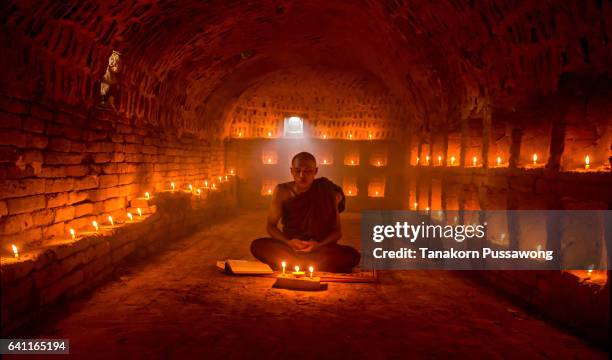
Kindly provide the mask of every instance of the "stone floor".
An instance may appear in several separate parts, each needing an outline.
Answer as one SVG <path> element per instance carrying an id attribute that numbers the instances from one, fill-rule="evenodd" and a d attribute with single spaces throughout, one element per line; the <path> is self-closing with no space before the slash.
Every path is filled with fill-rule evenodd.
<path id="1" fill-rule="evenodd" d="M 249 240 L 264 234 L 264 212 L 245 212 L 237 215 L 232 221 L 212 226 L 174 244 L 158 256 L 124 266 L 117 277 L 83 300 L 67 305 L 27 335 L 40 338 L 69 338 L 72 358 L 105 359 L 125 358 L 158 359 L 182 359 L 190 357 L 217 359 L 254 358 L 296 359 L 303 358 L 389 359 L 398 358 L 451 359 L 457 358 L 502 359 L 606 359 L 608 354 L 522 310 L 498 295 L 456 272 L 440 271 L 381 271 L 379 284 L 351 284 L 331 283 L 327 292 L 296 292 L 272 288 L 273 278 L 233 277 L 219 273 L 214 267 L 216 259 L 233 258 L 250 258 L 248 251 Z M 343 217 L 344 242 L 358 242 L 358 214 L 348 214 Z"/>

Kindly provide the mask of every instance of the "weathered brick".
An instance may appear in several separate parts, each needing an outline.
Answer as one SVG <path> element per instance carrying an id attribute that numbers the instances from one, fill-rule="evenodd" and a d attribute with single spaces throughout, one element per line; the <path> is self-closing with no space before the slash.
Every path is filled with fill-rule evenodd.
<path id="1" fill-rule="evenodd" d="M 125 208 L 125 199 L 122 197 L 118 198 L 116 198 L 108 199 L 104 201 L 104 211 L 106 212 L 110 212 L 121 209 Z"/>
<path id="2" fill-rule="evenodd" d="M 114 151 L 114 143 L 110 142 L 89 142 L 86 147 L 87 148 L 86 152 L 106 153 L 110 153 Z"/>
<path id="3" fill-rule="evenodd" d="M 0 128 L 5 129 L 21 129 L 21 125 L 22 121 L 20 116 L 12 113 L 0 112 Z"/>
<path id="4" fill-rule="evenodd" d="M 61 138 L 54 137 L 50 138 L 49 143 L 47 147 L 49 150 L 61 152 L 70 152 L 71 146 L 71 141 L 67 139 Z"/>
<path id="5" fill-rule="evenodd" d="M 42 230 L 39 226 L 35 228 L 30 228 L 26 230 L 13 234 L 9 235 L 0 236 L 0 243 L 5 244 L 9 244 L 13 243 L 18 244 L 28 244 L 42 241 Z"/>
<path id="6" fill-rule="evenodd" d="M 81 217 L 81 216 L 93 214 L 93 212 L 94 208 L 92 203 L 83 203 L 81 204 L 75 205 L 75 211 L 74 216 L 77 217 Z"/>
<path id="7" fill-rule="evenodd" d="M 33 104 L 31 108 L 31 114 L 36 117 L 40 119 L 49 121 L 53 120 L 53 112 L 49 109 L 45 107 L 41 106 L 37 104 Z"/>
<path id="8" fill-rule="evenodd" d="M 121 185 L 129 184 L 135 182 L 135 175 L 133 174 L 120 174 L 119 177 L 119 182 L 117 182 Z"/>
<path id="9" fill-rule="evenodd" d="M 106 163 L 110 162 L 112 157 L 110 153 L 95 153 L 93 156 L 94 161 L 97 163 Z"/>
<path id="10" fill-rule="evenodd" d="M 75 177 L 81 177 L 87 175 L 89 171 L 88 167 L 85 165 L 70 165 L 64 167 L 66 175 L 66 176 Z"/>
<path id="11" fill-rule="evenodd" d="M 74 186 L 74 179 L 70 178 L 61 178 L 57 179 L 47 179 L 46 181 L 45 192 L 48 193 L 64 192 L 73 190 Z"/>
<path id="12" fill-rule="evenodd" d="M 0 180 L 0 199 L 16 197 L 20 197 L 39 194 L 43 193 L 45 188 L 45 179 L 26 179 L 24 180 Z"/>
<path id="13" fill-rule="evenodd" d="M 65 192 L 61 193 L 53 194 L 48 194 L 46 195 L 47 201 L 47 207 L 49 208 L 53 208 L 57 207 L 62 206 L 68 203 L 69 195 L 69 193 Z"/>
<path id="14" fill-rule="evenodd" d="M 73 204 L 78 203 L 84 201 L 88 199 L 88 191 L 75 191 L 70 193 L 69 192 L 68 203 L 69 204 Z"/>
<path id="15" fill-rule="evenodd" d="M 99 178 L 99 187 L 102 188 L 106 188 L 113 187 L 118 185 L 118 175 L 112 174 L 114 175 L 100 175 Z"/>
<path id="16" fill-rule="evenodd" d="M 83 154 L 67 153 L 53 152 L 49 152 L 45 154 L 45 164 L 50 165 L 60 165 L 67 164 L 65 165 L 76 164 L 80 164 L 83 158 Z"/>
<path id="17" fill-rule="evenodd" d="M 74 189 L 77 190 L 82 190 L 96 188 L 98 187 L 98 176 L 94 175 L 90 175 L 85 177 L 81 179 L 77 179 L 75 180 Z"/>
<path id="18" fill-rule="evenodd" d="M 49 209 L 46 209 L 32 213 L 32 217 L 33 225 L 36 226 L 44 226 L 52 223 L 54 218 L 54 211 Z"/>
<path id="19" fill-rule="evenodd" d="M 26 138 L 26 144 L 28 148 L 30 148 L 43 149 L 47 147 L 49 139 L 45 136 L 39 135 L 29 134 Z"/>
<path id="20" fill-rule="evenodd" d="M 43 236 L 45 239 L 58 238 L 62 239 L 66 238 L 65 223 L 61 222 L 60 223 L 56 223 L 45 227 L 43 229 Z"/>
<path id="21" fill-rule="evenodd" d="M 26 148 L 26 138 L 25 134 L 17 130 L 10 130 L 0 129 L 0 145 L 10 145 L 15 146 L 21 148 Z"/>
<path id="22" fill-rule="evenodd" d="M 39 133 L 44 133 L 45 125 L 45 123 L 41 120 L 31 117 L 27 116 L 29 117 L 26 117 L 23 123 L 23 129 L 30 132 Z"/>
<path id="23" fill-rule="evenodd" d="M 0 234 L 11 234 L 15 233 L 20 232 L 32 226 L 33 222 L 31 214 L 27 213 L 8 217 L 1 222 L 0 223 Z"/>
<path id="24" fill-rule="evenodd" d="M 2 200 L 0 200 L 0 218 L 8 214 L 8 210 L 7 206 L 6 201 Z"/>
<path id="25" fill-rule="evenodd" d="M 47 134 L 53 136 L 58 136 L 67 138 L 71 140 L 81 140 L 83 136 L 83 132 L 80 128 L 71 126 L 67 126 L 64 124 L 48 123 L 46 131 Z"/>
<path id="26" fill-rule="evenodd" d="M 35 195 L 33 196 L 28 196 L 26 197 L 9 199 L 7 202 L 8 206 L 9 214 L 18 214 L 28 212 L 45 208 L 45 195 Z"/>
<path id="27" fill-rule="evenodd" d="M 29 107 L 28 103 L 17 99 L 4 96 L 0 96 L 0 108 L 8 113 L 20 114 L 24 113 L 28 111 Z"/>
<path id="28" fill-rule="evenodd" d="M 115 163 L 121 162 L 125 161 L 125 154 L 123 153 L 112 153 L 112 157 L 111 161 Z"/>
<path id="29" fill-rule="evenodd" d="M 74 153 L 82 153 L 86 151 L 86 147 L 85 143 L 73 141 L 71 144 L 70 151 Z"/>
<path id="30" fill-rule="evenodd" d="M 7 146 L 0 146 L 0 163 L 15 163 L 19 157 L 17 150 Z"/>
<path id="31" fill-rule="evenodd" d="M 60 222 L 64 221 L 71 220 L 75 217 L 75 207 L 73 206 L 64 206 L 66 207 L 57 208 L 55 211 L 55 217 L 54 221 L 56 222 Z"/>
<path id="32" fill-rule="evenodd" d="M 83 281 L 83 273 L 81 270 L 77 270 L 60 279 L 56 282 L 42 289 L 40 293 L 40 301 L 42 305 L 48 305 L 53 303 L 64 293 L 71 288 L 76 286 Z"/>

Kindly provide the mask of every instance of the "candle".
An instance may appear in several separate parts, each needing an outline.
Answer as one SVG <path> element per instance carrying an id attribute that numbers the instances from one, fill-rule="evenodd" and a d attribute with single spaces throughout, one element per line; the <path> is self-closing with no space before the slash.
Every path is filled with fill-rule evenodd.
<path id="1" fill-rule="evenodd" d="M 231 176 L 232 175 L 236 174 L 235 173 L 235 172 L 232 168 L 230 171 Z"/>
<path id="2" fill-rule="evenodd" d="M 455 161 L 455 156 L 451 156 L 451 165 L 454 165 Z"/>
<path id="3" fill-rule="evenodd" d="M 430 208 L 428 207 L 426 207 L 426 212 L 429 212 L 430 210 Z"/>
<path id="4" fill-rule="evenodd" d="M 192 184 L 190 184 L 188 185 L 190 192 L 193 192 L 193 188 Z"/>
<path id="5" fill-rule="evenodd" d="M 272 194 L 272 189 L 268 189 L 267 192 L 267 194 L 270 194 L 268 195 Z"/>
<path id="6" fill-rule="evenodd" d="M 150 195 L 149 192 L 145 192 L 145 196 L 148 201 L 150 199 Z"/>
<path id="7" fill-rule="evenodd" d="M 208 181 L 204 181 L 204 184 L 205 188 L 208 188 Z"/>
<path id="8" fill-rule="evenodd" d="M 201 189 L 197 189 L 196 192 L 196 193 L 200 198 L 201 196 Z"/>
<path id="9" fill-rule="evenodd" d="M 369 139 L 372 139 L 372 135 L 370 132 L 368 135 Z"/>
<path id="10" fill-rule="evenodd" d="M 324 164 L 327 164 L 327 160 L 325 158 L 323 161 Z"/>
<path id="11" fill-rule="evenodd" d="M 19 258 L 19 254 L 17 246 L 14 244 L 12 244 L 12 248 L 14 255 L 15 258 Z"/>
<path id="12" fill-rule="evenodd" d="M 438 156 L 438 164 L 441 165 L 442 165 L 442 156 Z"/>
<path id="13" fill-rule="evenodd" d="M 327 137 L 327 136 L 325 133 L 323 136 L 323 139 L 326 139 Z"/>
<path id="14" fill-rule="evenodd" d="M 349 189 L 348 192 L 349 195 L 352 195 L 352 190 Z"/>
<path id="15" fill-rule="evenodd" d="M 127 212 L 127 216 L 131 222 L 133 221 L 133 217 L 131 213 L 129 212 Z"/>
<path id="16" fill-rule="evenodd" d="M 428 154 L 426 157 L 426 163 L 428 166 L 430 158 L 430 157 Z"/>
<path id="17" fill-rule="evenodd" d="M 95 221 L 92 221 L 92 224 L 96 232 L 98 232 L 99 228 L 97 221 L 93 220 Z"/>
<path id="18" fill-rule="evenodd" d="M 137 208 L 137 211 L 140 217 L 142 217 L 142 213 L 141 208 Z"/>
<path id="19" fill-rule="evenodd" d="M 273 134 L 269 131 L 267 134 L 268 137 L 271 137 L 272 135 Z"/>
<path id="20" fill-rule="evenodd" d="M 314 270 L 313 266 L 309 266 L 309 271 L 311 280 L 313 278 L 313 274 Z"/>
<path id="21" fill-rule="evenodd" d="M 499 155 L 497 158 L 497 166 L 501 166 L 501 158 Z"/>
<path id="22" fill-rule="evenodd" d="M 537 163 L 538 158 L 537 154 L 534 153 L 532 159 L 533 157 L 533 164 L 536 165 Z"/>
<path id="23" fill-rule="evenodd" d="M 74 229 L 72 227 L 71 229 L 70 227 L 69 232 L 73 240 L 76 238 L 76 234 Z"/>
<path id="24" fill-rule="evenodd" d="M 269 158 L 267 160 L 268 164 L 271 164 L 272 160 L 273 159 Z"/>
<path id="25" fill-rule="evenodd" d="M 283 260 L 281 264 L 282 266 L 282 274 L 285 275 L 286 262 L 284 261 Z"/>
<path id="26" fill-rule="evenodd" d="M 175 183 L 173 182 L 171 182 L 171 186 L 173 193 L 175 190 Z"/>
<path id="27" fill-rule="evenodd" d="M 473 158 L 473 166 L 476 167 L 477 165 L 477 158 L 475 155 Z"/>
<path id="28" fill-rule="evenodd" d="M 216 185 L 214 182 L 212 185 L 212 189 L 215 190 L 216 189 Z"/>
<path id="29" fill-rule="evenodd" d="M 114 224 L 112 216 L 109 215 L 108 218 L 109 222 L 111 225 L 111 227 L 114 227 Z"/>
<path id="30" fill-rule="evenodd" d="M 589 155 L 586 155 L 585 160 L 585 169 L 589 169 L 590 167 L 590 159 Z"/>
<path id="31" fill-rule="evenodd" d="M 418 204 L 419 203 L 415 202 L 413 204 L 415 210 L 419 209 L 418 208 Z"/>
<path id="32" fill-rule="evenodd" d="M 238 135 L 238 137 L 242 137 L 242 132 L 239 132 Z"/>
<path id="33" fill-rule="evenodd" d="M 420 159 L 418 156 L 416 159 L 416 163 L 418 166 Z"/>
<path id="34" fill-rule="evenodd" d="M 223 177 L 219 176 L 218 177 L 219 182 L 222 182 L 222 178 Z"/>
<path id="35" fill-rule="evenodd" d="M 295 272 L 301 272 L 299 271 L 300 269 L 300 268 L 297 264 L 294 269 L 295 269 Z"/>
<path id="36" fill-rule="evenodd" d="M 228 177 L 226 174 L 224 177 L 225 181 L 229 180 L 228 179 Z"/>
<path id="37" fill-rule="evenodd" d="M 355 164 L 354 160 L 352 160 L 350 161 L 351 165 L 354 165 Z"/>
<path id="38" fill-rule="evenodd" d="M 378 196 L 379 195 L 379 191 L 375 191 L 375 195 Z"/>
<path id="39" fill-rule="evenodd" d="M 377 161 L 377 166 L 380 166 L 381 165 L 381 161 Z"/>

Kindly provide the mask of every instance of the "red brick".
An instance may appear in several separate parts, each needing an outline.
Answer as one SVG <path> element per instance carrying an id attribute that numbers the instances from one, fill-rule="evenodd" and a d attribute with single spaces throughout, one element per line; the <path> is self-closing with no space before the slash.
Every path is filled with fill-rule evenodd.
<path id="1" fill-rule="evenodd" d="M 8 210 L 7 206 L 6 201 L 2 200 L 0 202 L 0 218 L 8 214 Z"/>
<path id="2" fill-rule="evenodd" d="M 53 119 L 53 115 L 52 111 L 46 108 L 36 104 L 33 104 L 31 108 L 31 114 L 36 117 L 40 119 L 49 121 Z"/>
<path id="3" fill-rule="evenodd" d="M 89 175 L 91 176 L 87 176 L 84 178 L 75 180 L 74 189 L 77 190 L 82 190 L 96 188 L 98 187 L 98 177 L 95 175 Z"/>
<path id="4" fill-rule="evenodd" d="M 32 148 L 43 149 L 47 147 L 48 143 L 48 137 L 39 135 L 29 134 L 26 139 L 26 143 L 28 148 Z"/>
<path id="5" fill-rule="evenodd" d="M 67 238 L 67 236 L 65 228 L 65 224 L 62 222 L 60 222 L 43 228 L 43 237 L 46 239 L 54 238 L 58 238 L 62 239 Z"/>
<path id="6" fill-rule="evenodd" d="M 114 148 L 115 144 L 111 142 L 91 142 L 87 144 L 86 148 L 87 148 L 86 152 L 105 153 L 109 153 L 114 151 Z"/>
<path id="7" fill-rule="evenodd" d="M 32 217 L 33 225 L 36 226 L 42 226 L 47 225 L 52 223 L 54 218 L 54 210 L 45 209 L 43 210 L 32 213 Z"/>
<path id="8" fill-rule="evenodd" d="M 67 164 L 65 165 L 76 164 L 80 164 L 83 158 L 83 154 L 65 153 L 55 152 L 45 153 L 45 164 L 50 165 L 60 165 Z"/>
<path id="9" fill-rule="evenodd" d="M 73 206 L 68 206 L 56 209 L 54 222 L 62 222 L 64 221 L 71 220 L 75 217 L 75 207 Z"/>
<path id="10" fill-rule="evenodd" d="M 84 165 L 69 165 L 71 166 L 66 166 L 64 167 L 66 174 L 66 176 L 75 177 L 81 177 L 87 175 L 89 171 L 88 167 Z"/>
<path id="11" fill-rule="evenodd" d="M 29 106 L 27 103 L 20 100 L 3 96 L 0 96 L 0 109 L 1 109 L 7 112 L 17 114 L 21 114 L 27 112 L 29 108 Z"/>
<path id="12" fill-rule="evenodd" d="M 122 196 L 121 198 L 116 198 L 108 199 L 104 201 L 104 211 L 106 212 L 110 212 L 121 209 L 125 208 L 125 200 Z"/>
<path id="13" fill-rule="evenodd" d="M 21 197 L 30 195 L 34 195 L 43 193 L 45 188 L 45 179 L 28 179 L 24 180 L 0 180 L 0 199 L 16 197 Z"/>
<path id="14" fill-rule="evenodd" d="M 70 194 L 65 192 L 63 193 L 52 194 L 48 194 L 46 195 L 47 201 L 47 206 L 48 208 L 52 208 L 62 206 L 68 203 L 69 195 Z"/>
<path id="15" fill-rule="evenodd" d="M 6 217 L 0 224 L 0 234 L 12 234 L 20 232 L 28 228 L 33 226 L 33 222 L 32 215 L 28 213 L 22 214 Z"/>
<path id="16" fill-rule="evenodd" d="M 39 133 L 44 133 L 45 127 L 45 123 L 41 120 L 31 117 L 26 117 L 23 124 L 23 129 L 30 132 Z"/>
<path id="17" fill-rule="evenodd" d="M 0 146 L 0 163 L 15 163 L 17 160 L 19 156 L 17 150 L 7 146 Z"/>
<path id="18" fill-rule="evenodd" d="M 30 196 L 19 198 L 9 199 L 7 203 L 8 204 L 9 214 L 18 214 L 28 212 L 45 208 L 46 204 L 45 199 L 45 195 L 36 195 L 34 196 Z"/>
<path id="19" fill-rule="evenodd" d="M 66 175 L 66 167 L 62 166 L 42 166 L 41 172 L 39 176 L 45 178 L 56 178 L 65 177 Z"/>
<path id="20" fill-rule="evenodd" d="M 9 129 L 17 129 L 17 130 L 21 129 L 21 122 L 22 124 L 21 118 L 19 115 L 11 114 L 13 113 L 0 112 L 0 128 Z"/>
<path id="21" fill-rule="evenodd" d="M 52 137 L 54 138 L 50 138 L 49 143 L 47 148 L 50 150 L 54 151 L 63 152 L 70 152 L 71 146 L 71 141 L 67 139 Z"/>
<path id="22" fill-rule="evenodd" d="M 26 144 L 26 139 L 25 134 L 17 130 L 10 130 L 0 129 L 0 145 L 10 145 L 21 148 L 25 148 Z"/>
<path id="23" fill-rule="evenodd" d="M 94 208 L 92 203 L 85 203 L 81 204 L 75 205 L 75 211 L 74 216 L 76 217 L 80 217 L 85 215 L 89 215 L 93 213 Z"/>
<path id="24" fill-rule="evenodd" d="M 99 180 L 100 180 L 99 184 L 99 188 L 106 188 L 113 187 L 118 185 L 118 176 L 113 174 L 114 175 L 103 175 L 99 176 Z"/>

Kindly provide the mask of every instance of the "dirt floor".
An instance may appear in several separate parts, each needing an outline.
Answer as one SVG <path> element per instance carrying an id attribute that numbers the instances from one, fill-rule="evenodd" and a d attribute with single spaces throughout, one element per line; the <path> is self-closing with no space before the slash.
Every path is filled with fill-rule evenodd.
<path id="1" fill-rule="evenodd" d="M 571 334 L 527 313 L 500 296 L 456 272 L 442 271 L 381 271 L 379 284 L 351 284 L 331 283 L 325 292 L 297 292 L 272 288 L 273 278 L 226 276 L 215 269 L 215 260 L 227 258 L 251 258 L 248 249 L 250 240 L 264 235 L 264 212 L 246 212 L 238 215 L 231 221 L 210 227 L 174 244 L 160 255 L 137 264 L 124 265 L 117 277 L 83 300 L 72 303 L 30 334 L 39 338 L 69 338 L 72 357 L 94 359 L 138 358 L 147 359 L 182 359 L 194 357 L 212 359 L 260 358 L 291 359 L 309 358 L 380 359 L 416 358 L 431 359 L 473 358 L 478 359 L 608 359 L 608 353 L 591 346 Z M 345 214 L 343 219 L 344 243 L 359 242 L 358 214 Z"/>

